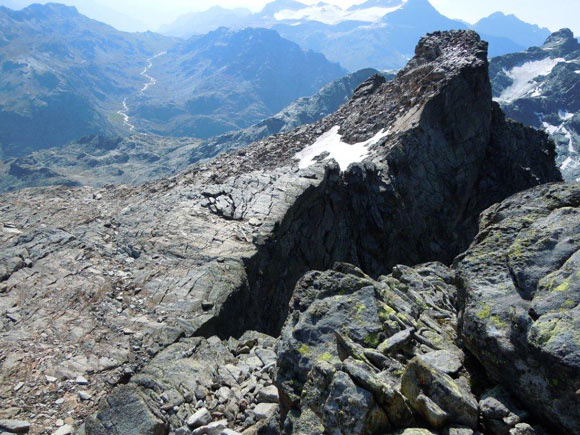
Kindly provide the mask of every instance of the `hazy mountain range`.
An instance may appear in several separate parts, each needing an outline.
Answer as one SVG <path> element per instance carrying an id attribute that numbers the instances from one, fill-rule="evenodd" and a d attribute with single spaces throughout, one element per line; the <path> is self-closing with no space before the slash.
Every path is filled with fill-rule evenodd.
<path id="1" fill-rule="evenodd" d="M 325 59 L 323 55 L 303 50 L 298 45 L 282 38 L 273 30 L 251 29 L 235 32 L 224 29 L 185 41 L 152 33 L 125 33 L 81 15 L 74 8 L 56 4 L 32 5 L 20 11 L 0 7 L 0 68 L 2 72 L 0 87 L 0 154 L 9 157 L 52 146 L 59 146 L 88 134 L 158 133 L 179 136 L 207 137 L 245 127 L 274 114 L 299 97 L 313 94 L 324 85 L 346 73 L 342 67 Z"/>
<path id="2" fill-rule="evenodd" d="M 15 155 L 45 147 L 58 145 L 87 134 L 109 134 L 123 130 L 117 112 L 121 107 L 124 96 L 138 92 L 145 80 L 141 74 L 145 59 L 174 45 L 174 39 L 152 33 L 125 33 L 81 15 L 73 8 L 55 4 L 44 5 L 32 5 L 20 11 L 0 7 L 0 69 L 2 73 L 0 84 L 0 155 Z"/>
<path id="3" fill-rule="evenodd" d="M 221 26 L 239 28 L 247 26 L 273 28 L 286 38 L 306 48 L 323 53 L 330 60 L 338 62 L 350 71 L 368 67 L 383 69 L 401 68 L 413 54 L 416 41 L 424 34 L 437 30 L 472 28 L 480 33 L 490 44 L 490 57 L 522 50 L 535 45 L 541 45 L 550 33 L 548 29 L 523 22 L 513 15 L 507 16 L 499 12 L 481 20 L 472 26 L 462 21 L 450 19 L 442 15 L 426 0 L 371 0 L 347 9 L 321 2 L 314 5 L 307 5 L 294 0 L 275 0 L 266 6 L 261 12 L 253 14 L 247 9 L 228 10 L 216 6 L 203 12 L 189 14 L 180 18 L 175 23 L 161 27 L 160 32 L 171 36 L 184 37 L 206 32 Z"/>
<path id="4" fill-rule="evenodd" d="M 206 139 L 247 128 L 273 116 L 298 98 L 312 95 L 328 83 L 341 77 L 358 66 L 375 66 L 381 69 L 400 66 L 411 56 L 417 40 L 429 30 L 468 26 L 439 14 L 427 0 L 373 0 L 349 9 L 343 9 L 321 3 L 310 7 L 294 0 L 276 0 L 254 15 L 243 9 L 227 10 L 217 8 L 184 17 L 175 25 L 182 30 L 211 31 L 184 39 L 152 33 L 127 33 L 88 18 L 73 8 L 57 4 L 33 5 L 19 11 L 0 7 L 0 67 L 2 71 L 0 86 L 0 156 L 7 158 L 24 155 L 40 149 L 60 146 L 88 135 L 125 135 L 138 133 Z M 498 13 L 475 24 L 491 42 L 491 51 L 521 51 L 522 44 L 541 45 L 549 31 Z M 166 33 L 180 34 L 167 28 Z"/>

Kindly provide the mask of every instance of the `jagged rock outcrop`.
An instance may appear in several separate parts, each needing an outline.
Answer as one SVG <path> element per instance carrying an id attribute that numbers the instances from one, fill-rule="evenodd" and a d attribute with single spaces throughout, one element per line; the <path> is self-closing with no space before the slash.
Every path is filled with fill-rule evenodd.
<path id="1" fill-rule="evenodd" d="M 376 282 L 354 266 L 338 263 L 329 271 L 308 273 L 298 282 L 291 304 L 291 311 L 282 331 L 278 346 L 278 371 L 276 380 L 280 393 L 282 432 L 288 434 L 366 434 L 399 433 L 490 434 L 549 433 L 537 423 L 543 421 L 549 429 L 553 423 L 534 408 L 525 409 L 505 388 L 493 383 L 503 381 L 493 375 L 502 371 L 499 367 L 488 376 L 466 348 L 457 323 L 458 290 L 455 271 L 439 263 L 430 263 L 413 267 L 397 266 L 389 276 L 381 276 Z M 472 344 L 487 351 L 487 339 L 482 332 Z M 539 375 L 536 366 L 530 366 L 528 377 Z M 574 409 L 574 402 L 568 402 L 569 409 Z"/>
<path id="2" fill-rule="evenodd" d="M 556 184 L 543 186 L 516 195 L 492 207 L 482 215 L 479 233 L 474 244 L 456 263 L 459 278 L 460 330 L 467 346 L 486 368 L 489 376 L 509 390 L 537 416 L 545 419 L 564 433 L 578 433 L 580 429 L 580 345 L 578 305 L 580 301 L 580 288 L 578 284 L 578 263 L 580 216 L 580 190 L 576 184 Z"/>
<path id="3" fill-rule="evenodd" d="M 155 370 L 156 356 L 170 354 L 193 336 L 237 337 L 251 329 L 277 334 L 283 325 L 296 282 L 309 270 L 323 270 L 342 260 L 361 267 L 372 279 L 389 272 L 395 264 L 416 264 L 430 260 L 448 262 L 469 245 L 477 230 L 477 215 L 488 206 L 520 190 L 560 178 L 554 163 L 554 150 L 546 135 L 504 119 L 491 99 L 486 46 L 474 32 L 435 33 L 422 39 L 410 64 L 390 83 L 367 82 L 335 113 L 314 124 L 257 142 L 249 147 L 196 166 L 178 176 L 137 187 L 31 189 L 1 197 L 0 268 L 0 394 L 14 415 L 33 418 L 33 426 L 42 427 L 67 412 L 78 419 L 90 414 L 115 385 L 127 383 L 141 395 L 159 394 L 179 383 L 180 371 L 161 374 L 170 379 L 145 385 L 138 384 L 136 374 Z M 409 401 L 415 413 L 424 417 L 428 410 L 457 422 L 452 406 L 419 384 L 409 384 Z M 381 412 L 374 414 L 374 399 L 338 373 L 330 409 L 341 407 L 340 391 L 356 392 L 361 417 L 370 413 L 383 423 Z M 176 430 L 175 411 L 152 401 L 152 421 L 163 420 L 162 429 Z M 41 420 L 34 403 L 56 401 L 60 403 Z M 94 419 L 114 413 L 116 390 Z M 449 387 L 448 379 L 436 373 L 433 377 Z M 387 349 L 398 349 L 398 342 L 385 344 Z M 236 421 L 226 419 L 230 428 L 238 427 Z M 128 427 L 129 423 L 116 422 L 115 427 Z M 99 430 L 88 424 L 87 434 Z M 74 382 L 81 375 L 87 382 Z"/>
<path id="4" fill-rule="evenodd" d="M 438 429 L 455 422 L 477 428 L 477 404 L 469 389 L 470 377 L 463 367 L 465 356 L 459 346 L 456 328 L 454 273 L 444 266 L 436 263 L 413 268 L 398 266 L 392 274 L 375 281 L 352 266 L 338 263 L 332 271 L 308 273 L 298 284 L 291 303 L 291 311 L 282 332 L 278 349 L 278 384 L 281 393 L 282 415 L 286 433 L 300 433 L 299 428 L 307 421 L 316 421 L 322 429 L 311 433 L 338 433 L 351 434 L 382 433 L 428 423 Z M 337 407 L 335 402 L 342 393 L 339 386 L 350 383 L 363 400 L 356 406 L 357 413 L 350 412 L 351 406 Z"/>

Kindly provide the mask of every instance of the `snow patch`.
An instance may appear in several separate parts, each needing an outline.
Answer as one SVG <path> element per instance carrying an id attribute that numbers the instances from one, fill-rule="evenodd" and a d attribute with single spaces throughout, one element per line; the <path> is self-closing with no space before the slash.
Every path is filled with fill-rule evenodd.
<path id="1" fill-rule="evenodd" d="M 543 122 L 543 126 L 545 131 L 551 136 L 555 134 L 555 133 L 559 131 L 560 127 L 551 125 L 549 123 L 545 122 Z"/>
<path id="2" fill-rule="evenodd" d="M 508 71 L 504 70 L 507 76 L 512 79 L 513 83 L 503 91 L 499 98 L 500 101 L 513 101 L 526 95 L 537 88 L 537 84 L 534 80 L 535 78 L 549 74 L 556 65 L 561 62 L 565 62 L 565 58 L 547 58 L 543 60 L 527 62 L 520 66 L 515 67 Z M 538 96 L 535 92 L 531 95 Z"/>
<path id="3" fill-rule="evenodd" d="M 559 110 L 559 112 L 558 113 L 561 120 L 566 121 L 572 119 L 574 116 L 574 114 L 566 111 Z"/>
<path id="4" fill-rule="evenodd" d="M 571 153 L 575 153 L 575 150 L 573 146 L 573 139 L 571 134 L 569 130 L 562 124 L 560 129 L 563 134 L 564 134 L 566 139 L 568 140 L 568 151 Z"/>
<path id="5" fill-rule="evenodd" d="M 350 164 L 362 161 L 368 156 L 370 146 L 376 144 L 383 138 L 389 135 L 389 131 L 382 130 L 368 140 L 363 142 L 353 144 L 349 144 L 342 141 L 342 136 L 339 134 L 340 126 L 334 126 L 327 132 L 321 135 L 313 144 L 308 146 L 296 154 L 295 158 L 299 160 L 298 166 L 302 169 L 307 167 L 317 162 L 316 157 L 324 153 L 329 153 L 324 159 L 332 159 L 336 160 L 342 170 L 347 169 Z"/>
<path id="6" fill-rule="evenodd" d="M 565 170 L 573 161 L 571 157 L 567 157 L 560 167 L 561 170 Z"/>
<path id="7" fill-rule="evenodd" d="M 554 126 L 544 121 L 542 124 L 546 132 L 551 136 L 557 134 L 563 134 L 568 142 L 568 153 L 576 153 L 576 150 L 574 148 L 574 141 L 571 133 L 566 127 L 564 123 L 563 123 L 558 126 Z"/>

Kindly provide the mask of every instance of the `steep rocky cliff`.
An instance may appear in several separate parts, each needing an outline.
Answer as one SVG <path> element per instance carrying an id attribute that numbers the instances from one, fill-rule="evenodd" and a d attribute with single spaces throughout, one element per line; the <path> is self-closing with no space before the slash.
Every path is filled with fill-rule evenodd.
<path id="1" fill-rule="evenodd" d="M 477 217 L 482 210 L 520 190 L 561 178 L 554 164 L 554 147 L 545 134 L 506 119 L 491 97 L 486 44 L 472 31 L 434 33 L 422 39 L 411 62 L 388 84 L 381 76 L 370 77 L 338 111 L 316 123 L 259 141 L 243 149 L 195 166 L 176 177 L 136 187 L 32 189 L 2 196 L 2 229 L 0 236 L 1 392 L 14 415 L 32 419 L 35 426 L 47 427 L 66 412 L 79 419 L 94 411 L 98 402 L 118 385 L 84 426 L 87 434 L 169 433 L 183 426 L 205 426 L 208 412 L 217 426 L 256 431 L 276 426 L 278 413 L 271 394 L 259 392 L 272 386 L 274 370 L 267 337 L 230 339 L 221 351 L 218 337 L 205 341 L 195 336 L 239 337 L 251 329 L 276 335 L 282 330 L 296 283 L 307 271 L 328 269 L 336 262 L 350 262 L 364 271 L 367 282 L 384 290 L 380 297 L 357 286 L 344 291 L 369 300 L 360 306 L 346 298 L 345 305 L 362 314 L 398 295 L 374 282 L 396 265 L 438 260 L 448 264 L 469 245 L 477 230 Z M 358 390 L 369 369 L 352 360 L 350 368 L 324 374 L 334 387 L 334 410 L 341 409 L 340 391 L 357 391 L 363 414 L 374 416 L 389 427 L 402 427 L 406 415 L 426 416 L 435 408 L 436 427 L 452 422 L 474 426 L 477 415 L 472 398 L 455 392 L 451 401 L 434 397 L 435 392 L 417 393 L 423 386 L 413 382 L 430 370 L 415 360 L 409 362 L 406 387 L 384 400 Z M 352 341 L 371 347 L 389 337 L 373 313 L 371 324 L 340 339 L 354 358 Z M 400 326 L 419 328 L 418 320 L 437 330 L 438 313 L 425 313 L 425 304 L 416 299 L 407 319 L 387 330 L 395 334 Z M 441 339 L 454 352 L 453 305 L 447 302 L 440 315 L 449 320 L 447 331 L 421 342 L 420 331 L 410 337 L 425 345 Z M 432 290 L 431 305 L 454 299 L 448 288 L 439 288 L 435 276 L 423 286 Z M 283 394 L 282 415 L 298 403 L 298 383 Z M 202 369 L 214 351 L 218 367 L 228 363 L 235 383 L 223 372 Z M 449 392 L 455 389 L 453 382 L 438 372 L 429 374 Z M 59 406 L 39 418 L 38 404 L 59 400 Z M 434 266 L 438 277 L 449 282 L 443 266 Z M 346 378 L 363 369 L 356 387 Z M 184 374 L 193 368 L 200 371 L 199 377 Z M 333 417 L 323 425 L 342 425 Z M 295 382 L 309 381 L 302 372 Z M 352 433 L 361 433 L 356 421 Z M 318 405 L 308 405 L 315 415 Z M 438 405 L 440 413 L 425 397 Z"/>

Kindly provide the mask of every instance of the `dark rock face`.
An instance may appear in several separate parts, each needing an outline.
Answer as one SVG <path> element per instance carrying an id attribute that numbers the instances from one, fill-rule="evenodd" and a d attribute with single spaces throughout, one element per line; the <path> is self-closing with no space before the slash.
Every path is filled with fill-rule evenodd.
<path id="1" fill-rule="evenodd" d="M 293 253 L 300 251 L 310 268 L 325 269 L 338 260 L 356 264 L 375 277 L 398 263 L 414 264 L 435 259 L 451 262 L 454 256 L 467 247 L 476 231 L 478 212 L 506 196 L 542 182 L 561 179 L 553 164 L 553 146 L 543 134 L 503 119 L 499 110 L 493 108 L 487 73 L 485 46 L 473 32 L 454 32 L 430 35 L 419 43 L 416 58 L 391 82 L 383 85 L 367 98 L 353 99 L 336 113 L 310 129 L 300 129 L 287 135 L 258 143 L 260 150 L 244 151 L 232 175 L 249 163 L 271 166 L 279 159 L 270 159 L 271 154 L 292 157 L 300 148 L 295 143 L 313 143 L 312 131 L 328 131 L 334 124 L 342 125 L 346 140 L 363 140 L 379 127 L 389 128 L 391 135 L 371 149 L 367 164 L 353 165 L 341 174 L 330 166 L 317 189 L 305 192 L 279 227 L 279 236 L 266 244 L 250 264 L 250 287 L 259 291 L 275 307 L 284 307 L 292 291 L 291 285 L 304 273 L 303 260 Z M 271 275 L 252 276 L 252 272 L 272 268 L 270 258 L 289 258 L 288 262 Z M 285 316 L 281 315 L 267 322 L 276 330 Z M 529 140 L 534 140 L 534 149 L 529 151 Z M 271 293 L 273 286 L 280 290 Z"/>
<path id="2" fill-rule="evenodd" d="M 580 432 L 579 397 L 580 379 L 580 342 L 578 334 L 579 321 L 577 308 L 580 298 L 577 273 L 580 215 L 580 189 L 575 185 L 558 184 L 542 186 L 517 195 L 487 210 L 481 217 L 480 232 L 471 248 L 456 261 L 459 279 L 460 329 L 468 347 L 486 368 L 489 376 L 507 388 L 537 416 L 541 416 L 567 433 Z"/>
<path id="3" fill-rule="evenodd" d="M 457 408 L 473 410 L 471 398 L 443 398 L 420 382 L 409 382 L 408 398 L 395 388 L 406 369 L 396 359 L 402 354 L 405 362 L 433 351 L 455 349 L 453 334 L 454 308 L 446 299 L 449 288 L 412 271 L 392 274 L 394 288 L 376 280 L 400 263 L 413 264 L 438 259 L 447 262 L 468 246 L 476 232 L 477 216 L 484 208 L 518 190 L 560 178 L 553 161 L 553 144 L 542 134 L 503 119 L 491 100 L 486 46 L 475 33 L 458 31 L 428 35 L 419 42 L 416 57 L 388 84 L 371 77 L 340 110 L 316 123 L 260 141 L 246 148 L 198 165 L 175 177 L 137 187 L 31 189 L 2 196 L 0 244 L 0 307 L 2 367 L 2 387 L 10 390 L 19 379 L 30 379 L 29 384 L 38 385 L 45 374 L 62 380 L 60 394 L 77 391 L 70 381 L 80 374 L 91 377 L 83 402 L 71 410 L 78 419 L 96 410 L 97 396 L 132 377 L 139 395 L 171 397 L 185 376 L 182 368 L 193 364 L 187 345 L 195 347 L 195 336 L 239 337 L 250 328 L 278 335 L 287 317 L 288 305 L 297 281 L 311 269 L 326 270 L 339 260 L 359 266 L 370 278 L 345 265 L 344 273 L 370 282 L 370 287 L 351 290 L 366 301 L 363 309 L 338 292 L 328 323 L 334 330 L 339 320 L 352 321 L 359 309 L 364 324 L 336 337 L 336 348 L 316 342 L 345 366 L 321 367 L 313 379 L 298 377 L 299 382 L 312 383 L 312 397 L 303 398 L 299 385 L 282 388 L 283 413 L 299 401 L 309 404 L 300 415 L 288 414 L 290 429 L 342 424 L 354 432 L 408 427 L 409 416 L 444 427 L 453 423 L 472 423 L 458 417 Z M 451 394 L 462 375 L 461 362 L 451 354 L 437 354 L 413 363 L 412 379 L 426 367 L 435 366 L 432 378 Z M 165 405 L 174 401 L 162 399 L 147 404 L 153 417 L 161 415 L 165 429 L 178 430 L 187 416 Z M 325 311 L 323 294 L 309 299 L 322 310 L 318 314 L 307 307 L 294 308 L 289 321 L 304 314 L 303 328 L 322 340 L 329 331 L 318 331 L 307 323 Z M 356 419 L 337 415 L 346 391 L 356 397 Z M 262 404 L 252 410 L 269 428 L 276 413 L 274 407 Z M 243 425 L 220 407 L 214 424 L 240 429 Z M 87 427 L 88 433 L 101 430 L 102 415 L 115 412 L 106 406 Z M 17 399 L 35 401 L 39 391 L 26 385 Z M 335 152 L 342 147 L 364 151 L 349 160 Z M 399 288 L 403 285 L 424 290 L 425 294 L 411 297 Z M 385 358 L 399 372 L 380 375 Z M 358 345 L 368 349 L 362 361 Z M 394 305 L 395 314 L 380 304 Z M 441 277 L 444 272 L 420 272 Z M 157 420 L 147 414 L 153 429 Z M 144 410 L 141 400 L 134 405 Z"/>

